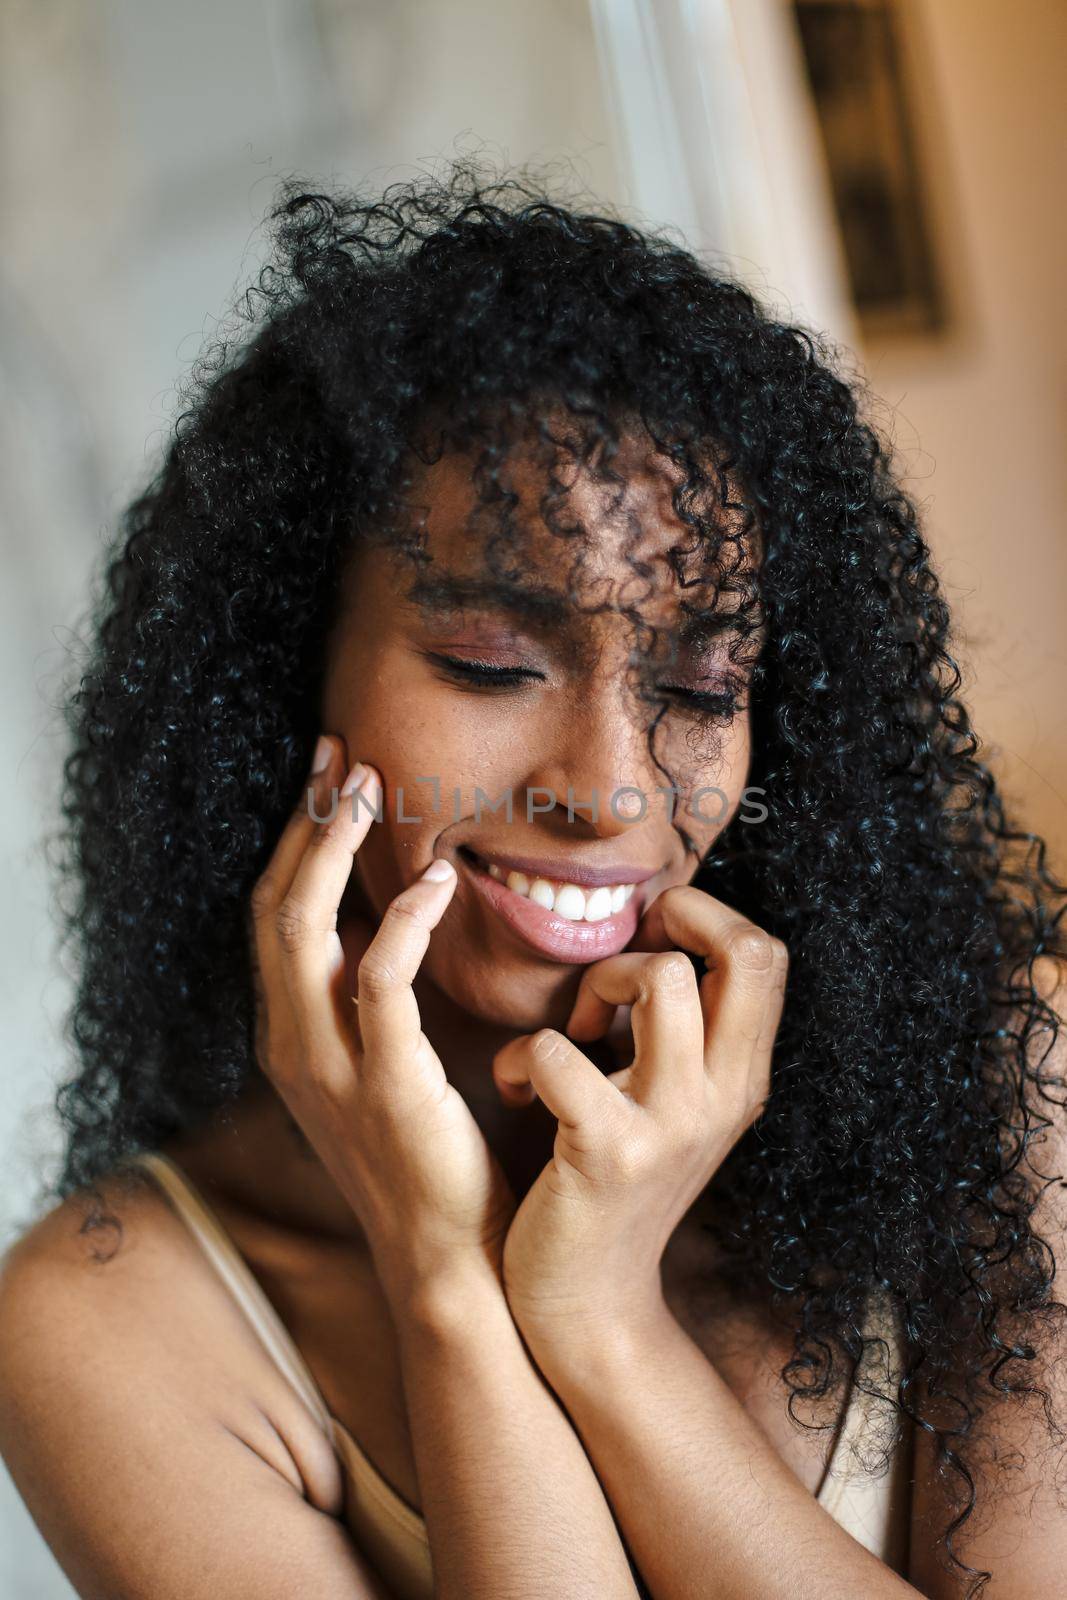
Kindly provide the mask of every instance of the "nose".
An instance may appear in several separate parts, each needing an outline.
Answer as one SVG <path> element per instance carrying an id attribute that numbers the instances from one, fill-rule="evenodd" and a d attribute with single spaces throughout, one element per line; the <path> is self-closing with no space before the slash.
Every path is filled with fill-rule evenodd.
<path id="1" fill-rule="evenodd" d="M 530 771 L 526 784 L 535 810 L 584 833 L 609 838 L 629 832 L 664 804 L 664 797 L 656 792 L 656 784 L 665 785 L 668 781 L 654 763 L 649 750 L 645 724 L 635 720 L 632 709 L 623 709 L 615 695 L 590 686 L 588 692 L 573 704 L 572 713 L 558 729 L 551 750 Z"/>

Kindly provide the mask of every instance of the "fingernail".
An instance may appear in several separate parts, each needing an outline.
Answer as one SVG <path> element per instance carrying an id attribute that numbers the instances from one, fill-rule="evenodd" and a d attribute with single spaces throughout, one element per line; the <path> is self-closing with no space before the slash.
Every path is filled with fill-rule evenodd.
<path id="1" fill-rule="evenodd" d="M 314 752 L 311 768 L 311 775 L 316 775 L 324 771 L 329 764 L 332 752 L 332 743 L 328 736 L 319 736 Z"/>
<path id="2" fill-rule="evenodd" d="M 438 858 L 431 863 L 421 876 L 426 880 L 436 882 L 443 882 L 454 876 L 454 869 L 450 863 L 443 859 Z"/>
<path id="3" fill-rule="evenodd" d="M 340 791 L 341 797 L 347 797 L 360 786 L 367 774 L 367 768 L 363 762 L 357 762 L 348 775 Z"/>

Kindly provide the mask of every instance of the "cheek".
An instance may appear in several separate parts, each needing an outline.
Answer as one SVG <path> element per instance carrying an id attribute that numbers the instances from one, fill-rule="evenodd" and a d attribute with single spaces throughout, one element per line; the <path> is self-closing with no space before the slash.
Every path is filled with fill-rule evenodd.
<path id="1" fill-rule="evenodd" d="M 517 738 L 517 728 L 496 707 L 494 716 L 473 699 L 435 691 L 424 683 L 419 694 L 392 692 L 379 682 L 369 704 L 353 711 L 347 736 L 354 760 L 362 757 L 380 771 L 385 784 L 382 823 L 372 827 L 359 853 L 360 878 L 378 912 L 431 862 L 439 836 L 459 821 L 474 814 L 477 789 L 491 801 L 503 790 L 523 783 L 522 751 L 529 753 L 529 740 Z"/>
<path id="2" fill-rule="evenodd" d="M 407 839 L 426 832 L 435 835 L 457 821 L 473 814 L 476 791 L 492 796 L 500 787 L 522 781 L 522 770 L 515 767 L 514 728 L 495 731 L 472 712 L 458 714 L 452 705 L 436 716 L 423 715 L 405 725 L 399 719 L 368 747 L 367 757 L 380 769 L 386 784 L 386 813 Z"/>

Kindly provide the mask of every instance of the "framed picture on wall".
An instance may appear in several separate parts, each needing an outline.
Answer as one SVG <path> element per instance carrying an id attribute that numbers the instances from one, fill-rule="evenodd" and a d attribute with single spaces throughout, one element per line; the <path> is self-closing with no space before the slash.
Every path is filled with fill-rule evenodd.
<path id="1" fill-rule="evenodd" d="M 856 312 L 864 335 L 938 334 L 948 326 L 948 307 L 935 252 L 905 78 L 897 0 L 792 0 L 802 51 L 821 133 Z"/>

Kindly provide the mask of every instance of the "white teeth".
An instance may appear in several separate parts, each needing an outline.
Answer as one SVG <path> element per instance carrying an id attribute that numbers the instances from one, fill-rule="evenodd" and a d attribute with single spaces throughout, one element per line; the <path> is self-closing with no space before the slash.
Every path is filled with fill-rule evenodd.
<path id="1" fill-rule="evenodd" d="M 554 882 L 541 877 L 531 878 L 519 871 L 506 871 L 495 863 L 488 863 L 488 872 L 494 880 L 505 883 L 510 890 L 532 900 L 536 904 L 571 921 L 597 922 L 619 913 L 630 899 L 636 887 L 633 883 L 598 887 L 587 891 L 572 883 Z"/>
<path id="2" fill-rule="evenodd" d="M 555 892 L 551 883 L 542 878 L 536 878 L 530 886 L 526 895 L 535 903 L 549 910 L 553 909 L 555 900 Z"/>
<path id="3" fill-rule="evenodd" d="M 571 884 L 566 884 L 559 889 L 555 896 L 554 910 L 556 914 L 573 921 L 583 920 L 586 912 L 586 897 L 581 889 Z"/>
<path id="4" fill-rule="evenodd" d="M 607 887 L 599 887 L 589 894 L 585 904 L 584 917 L 587 922 L 595 922 L 603 920 L 612 914 L 613 898 L 613 890 Z"/>

